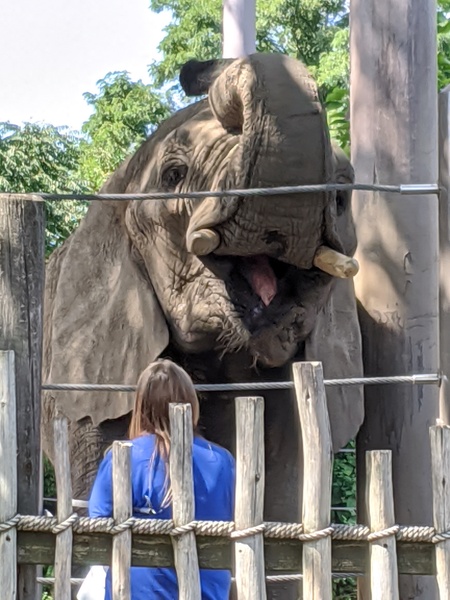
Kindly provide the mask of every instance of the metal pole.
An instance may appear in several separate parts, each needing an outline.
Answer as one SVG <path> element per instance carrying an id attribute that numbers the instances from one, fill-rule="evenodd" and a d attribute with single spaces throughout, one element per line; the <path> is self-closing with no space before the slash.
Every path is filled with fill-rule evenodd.
<path id="1" fill-rule="evenodd" d="M 256 4 L 255 0 L 223 0 L 223 58 L 239 58 L 256 52 Z"/>

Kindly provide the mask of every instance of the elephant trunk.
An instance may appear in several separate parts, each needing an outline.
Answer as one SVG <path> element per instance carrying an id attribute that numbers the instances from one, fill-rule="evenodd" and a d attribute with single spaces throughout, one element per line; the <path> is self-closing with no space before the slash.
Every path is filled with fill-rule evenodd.
<path id="1" fill-rule="evenodd" d="M 209 102 L 214 115 L 228 132 L 241 137 L 225 179 L 219 186 L 223 189 L 257 187 L 261 188 L 326 183 L 332 180 L 332 151 L 325 117 L 315 82 L 302 64 L 285 56 L 275 55 L 253 55 L 247 58 L 222 62 L 219 74 L 209 77 Z M 304 269 L 315 266 L 335 276 L 345 277 L 354 275 L 357 268 L 355 262 L 341 254 L 342 246 L 336 231 L 336 206 L 332 193 L 314 193 L 279 196 L 258 196 L 254 198 L 208 198 L 197 207 L 192 216 L 187 234 L 188 249 L 198 255 L 211 253 L 243 256 L 267 255 Z"/>

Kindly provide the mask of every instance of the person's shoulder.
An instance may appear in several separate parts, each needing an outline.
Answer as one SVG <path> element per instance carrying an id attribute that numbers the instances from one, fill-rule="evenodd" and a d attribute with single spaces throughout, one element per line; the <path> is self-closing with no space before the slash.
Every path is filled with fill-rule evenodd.
<path id="1" fill-rule="evenodd" d="M 136 438 L 124 440 L 121 440 L 130 444 L 131 444 L 132 455 L 141 455 L 142 453 L 146 453 L 154 447 L 154 436 L 149 434 L 145 434 Z M 112 445 L 105 453 L 102 462 L 103 463 L 107 464 L 112 462 Z"/>
<path id="2" fill-rule="evenodd" d="M 150 434 L 144 434 L 130 440 L 129 441 L 133 447 L 137 448 L 141 448 L 146 447 L 152 444 L 153 443 L 154 435 Z"/>
<path id="3" fill-rule="evenodd" d="M 155 436 L 152 434 L 145 434 L 130 440 L 132 447 L 132 454 L 133 458 L 138 459 L 149 459 L 152 452 L 155 446 Z"/>
<path id="4" fill-rule="evenodd" d="M 208 450 L 214 454 L 218 458 L 228 463 L 234 464 L 234 459 L 232 455 L 228 450 L 221 446 L 206 439 L 199 436 L 196 436 L 194 440 L 194 449 L 196 445 L 200 449 Z"/>

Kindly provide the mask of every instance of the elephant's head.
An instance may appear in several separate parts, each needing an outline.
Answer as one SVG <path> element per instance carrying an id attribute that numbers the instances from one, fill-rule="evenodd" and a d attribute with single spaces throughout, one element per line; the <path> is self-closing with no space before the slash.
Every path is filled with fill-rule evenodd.
<path id="1" fill-rule="evenodd" d="M 326 375 L 359 375 L 361 363 L 355 304 L 351 282 L 337 279 L 315 266 L 317 251 L 321 246 L 350 257 L 356 246 L 348 195 L 328 193 L 304 193 L 295 195 L 218 198 L 93 202 L 80 227 L 50 261 L 47 286 L 46 347 L 46 379 L 53 381 L 96 382 L 134 382 L 140 370 L 167 347 L 169 340 L 185 353 L 213 352 L 229 353 L 244 349 L 262 366 L 281 366 L 297 355 L 324 361 Z M 180 81 L 188 94 L 208 94 L 207 98 L 185 108 L 166 121 L 112 176 L 101 191 L 106 193 L 175 192 L 300 185 L 353 180 L 351 165 L 341 152 L 332 148 L 315 83 L 301 63 L 285 56 L 255 54 L 246 59 L 188 63 L 182 70 Z M 63 410 L 72 418 L 91 416 L 94 422 L 116 417 L 131 410 L 131 397 L 74 394 Z M 351 436 L 362 415 L 359 401 L 349 422 L 355 423 L 340 438 Z"/>

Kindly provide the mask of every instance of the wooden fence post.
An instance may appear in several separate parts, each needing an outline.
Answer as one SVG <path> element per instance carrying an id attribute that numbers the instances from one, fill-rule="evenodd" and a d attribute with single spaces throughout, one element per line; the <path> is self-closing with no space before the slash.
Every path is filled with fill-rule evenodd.
<path id="1" fill-rule="evenodd" d="M 132 515 L 131 461 L 131 443 L 115 441 L 113 445 L 113 513 L 116 526 L 128 520 Z M 132 530 L 128 528 L 123 531 L 114 535 L 112 550 L 112 600 L 131 600 L 130 579 L 132 540 Z"/>
<path id="2" fill-rule="evenodd" d="M 40 470 L 40 407 L 42 340 L 42 303 L 43 299 L 45 250 L 44 203 L 38 196 L 28 196 L 0 194 L 0 350 L 14 350 L 15 356 L 17 418 L 17 438 L 18 450 L 17 457 L 18 513 L 23 514 L 40 514 L 41 509 Z M 17 600 L 37 600 L 36 566 L 19 565 L 18 570 Z"/>
<path id="3" fill-rule="evenodd" d="M 14 351 L 4 352 L 0 351 L 0 524 L 14 517 L 17 513 L 17 464 L 16 459 L 17 451 L 15 382 Z M 0 578 L 1 596 L 10 599 L 16 599 L 17 583 L 17 533 L 15 527 L 0 533 Z"/>
<path id="4" fill-rule="evenodd" d="M 392 479 L 392 454 L 390 450 L 366 452 L 367 483 L 366 488 L 366 501 L 369 525 L 371 533 L 387 530 L 395 525 L 394 501 Z M 369 547 L 370 563 L 371 600 L 399 600 L 396 541 L 395 532 L 391 535 L 372 540 Z"/>
<path id="5" fill-rule="evenodd" d="M 57 495 L 57 515 L 59 524 L 72 516 L 72 498 L 71 469 L 69 452 L 68 419 L 59 417 L 54 420 L 53 426 L 54 432 L 55 472 Z M 55 576 L 54 596 L 60 600 L 71 600 L 71 577 L 73 532 L 71 527 L 57 534 L 55 552 Z"/>
<path id="6" fill-rule="evenodd" d="M 450 426 L 432 426 L 430 430 L 430 435 L 432 459 L 434 526 L 437 534 L 450 531 Z M 448 600 L 450 596 L 450 539 L 438 542 L 435 547 L 436 565 L 436 573 L 440 600 Z"/>
<path id="7" fill-rule="evenodd" d="M 438 179 L 438 140 L 436 30 L 436 0 L 350 0 L 350 43 L 351 79 L 350 92 L 351 154 L 357 182 L 371 184 L 436 184 Z M 352 204 L 358 240 L 357 257 L 361 269 L 355 280 L 356 293 L 359 300 L 365 375 L 382 376 L 434 372 L 438 370 L 439 317 L 438 312 L 438 207 L 436 195 L 416 195 L 354 191 Z M 432 513 L 429 492 L 431 488 L 431 460 L 427 427 L 438 417 L 439 406 L 438 389 L 434 386 L 389 385 L 385 386 L 365 386 L 365 420 L 358 437 L 358 478 L 359 498 L 364 498 L 365 451 L 382 448 L 392 450 L 393 483 L 396 519 L 403 525 L 431 525 Z M 401 575 L 400 580 L 400 597 L 415 598 L 419 588 L 421 600 L 435 600 L 436 590 L 434 579 Z M 363 502 L 359 507 L 358 521 L 365 522 Z"/>
<path id="8" fill-rule="evenodd" d="M 264 399 L 260 397 L 241 397 L 236 399 L 236 487 L 235 510 L 235 526 L 238 531 L 254 527 L 263 523 L 264 493 L 265 480 L 264 445 Z M 266 595 L 264 552 L 264 540 L 263 533 L 256 533 L 243 538 L 238 538 L 235 544 L 235 575 L 237 596 L 239 600 L 264 600 Z"/>
<path id="9" fill-rule="evenodd" d="M 302 432 L 304 463 L 303 502 L 303 514 L 302 521 L 305 534 L 327 529 L 330 525 L 331 495 L 333 456 L 331 434 L 323 376 L 322 364 L 318 362 L 301 362 L 293 364 L 293 374 Z M 319 539 L 303 543 L 303 599 L 308 600 L 332 600 L 332 590 L 331 535 L 327 535 Z"/>
<path id="10" fill-rule="evenodd" d="M 448 275 L 450 271 L 450 150 L 450 86 L 446 86 L 439 95 L 439 182 L 441 189 L 439 197 L 439 247 L 440 257 L 439 264 L 440 268 L 439 279 L 440 284 L 439 305 L 439 330 L 440 370 L 442 378 L 440 389 L 440 407 L 439 414 L 440 418 L 445 424 L 450 425 L 450 287 Z"/>
<path id="11" fill-rule="evenodd" d="M 175 527 L 186 525 L 195 520 L 195 510 L 192 451 L 193 437 L 192 410 L 189 404 L 174 404 L 169 404 L 169 412 L 171 432 L 170 467 L 170 477 L 173 499 L 172 498 L 173 519 Z M 201 596 L 200 579 L 195 532 L 190 531 L 173 538 L 175 565 L 177 574 L 179 590 L 179 600 L 200 600 Z"/>

